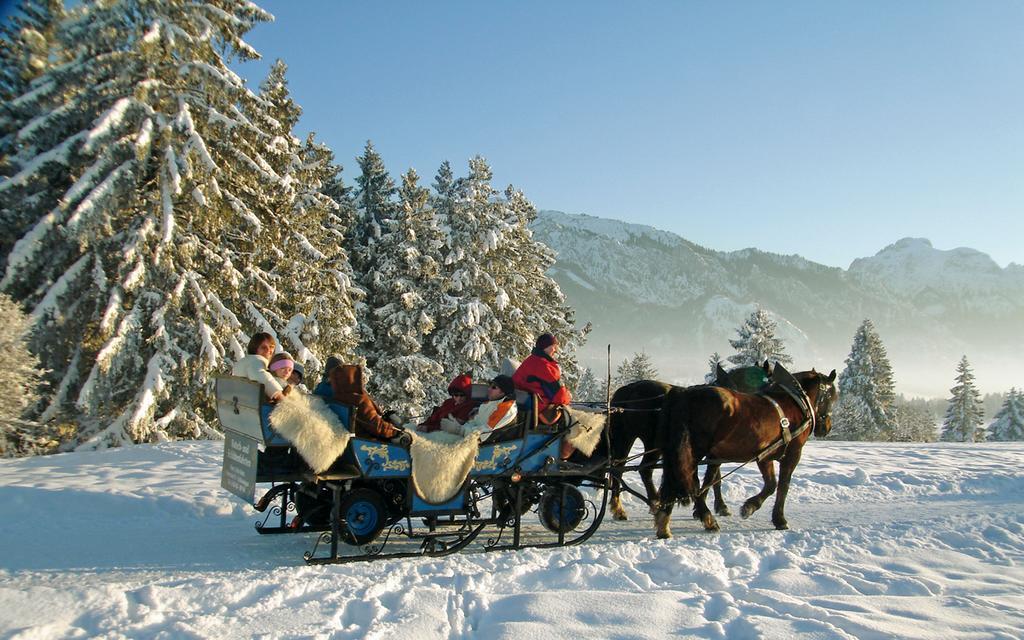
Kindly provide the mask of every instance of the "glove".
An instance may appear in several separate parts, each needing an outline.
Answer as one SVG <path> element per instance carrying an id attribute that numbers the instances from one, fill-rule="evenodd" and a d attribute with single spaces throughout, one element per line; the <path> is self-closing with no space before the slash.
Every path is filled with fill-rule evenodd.
<path id="1" fill-rule="evenodd" d="M 406 449 L 410 448 L 412 441 L 412 435 L 404 430 L 399 430 L 398 433 L 390 438 L 389 442 Z"/>
<path id="2" fill-rule="evenodd" d="M 446 432 L 457 435 L 463 435 L 462 426 L 458 421 L 449 417 L 441 418 L 440 424 L 441 428 Z"/>

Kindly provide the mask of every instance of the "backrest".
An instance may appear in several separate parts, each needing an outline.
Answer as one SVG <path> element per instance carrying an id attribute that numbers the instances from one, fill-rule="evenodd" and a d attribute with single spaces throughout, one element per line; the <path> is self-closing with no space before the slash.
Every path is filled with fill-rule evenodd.
<path id="1" fill-rule="evenodd" d="M 538 405 L 538 399 L 536 395 L 527 391 L 516 389 L 517 419 L 517 423 L 525 423 L 527 430 L 535 430 L 537 426 L 538 413 L 537 409 Z"/>
<path id="2" fill-rule="evenodd" d="M 221 376 L 216 378 L 215 386 L 217 414 L 222 426 L 263 443 L 264 435 L 261 423 L 261 409 L 264 395 L 260 384 L 246 378 Z"/>

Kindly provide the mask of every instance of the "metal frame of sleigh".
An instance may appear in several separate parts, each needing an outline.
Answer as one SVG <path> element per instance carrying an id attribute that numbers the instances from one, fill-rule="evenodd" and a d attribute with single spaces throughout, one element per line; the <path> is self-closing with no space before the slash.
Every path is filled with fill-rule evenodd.
<path id="1" fill-rule="evenodd" d="M 319 533 L 311 550 L 303 554 L 307 563 L 316 564 L 385 558 L 447 555 L 465 548 L 484 532 L 483 551 L 572 545 L 587 541 L 600 526 L 608 501 L 608 460 L 604 458 L 584 466 L 560 462 L 559 449 L 569 427 L 549 427 L 537 421 L 536 396 L 518 391 L 519 418 L 495 442 L 483 441 L 463 478 L 450 497 L 426 499 L 414 475 L 416 460 L 405 447 L 352 435 L 343 453 L 325 470 L 315 474 L 291 444 L 271 428 L 268 418 L 271 408 L 259 384 L 243 378 L 221 376 L 216 383 L 217 411 L 226 436 L 221 486 L 268 515 L 254 525 L 260 534 Z M 348 405 L 327 404 L 351 433 L 352 417 Z M 473 385 L 473 398 L 485 397 L 487 385 Z M 523 521 L 531 511 L 539 515 L 539 525 Z M 256 484 L 271 487 L 256 501 Z"/>

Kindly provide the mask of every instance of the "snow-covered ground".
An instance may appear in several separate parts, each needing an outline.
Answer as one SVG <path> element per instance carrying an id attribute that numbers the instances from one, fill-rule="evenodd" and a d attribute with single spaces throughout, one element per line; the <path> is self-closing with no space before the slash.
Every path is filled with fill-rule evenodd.
<path id="1" fill-rule="evenodd" d="M 653 540 L 651 520 L 638 501 L 627 501 L 630 522 L 606 521 L 586 545 L 555 550 L 463 554 L 451 557 L 308 567 L 301 561 L 313 535 L 258 536 L 253 529 L 254 512 L 219 488 L 220 442 L 185 442 L 0 462 L 0 638 L 98 637 L 121 638 L 545 638 L 1021 638 L 1024 633 L 1024 444 L 864 444 L 810 441 L 790 492 L 787 511 L 792 530 L 778 533 L 769 523 L 771 501 L 750 519 L 721 518 L 722 533 L 706 534 L 684 509 L 676 509 L 672 541 Z M 726 498 L 734 508 L 760 485 L 756 471 L 744 469 L 726 480 Z"/>

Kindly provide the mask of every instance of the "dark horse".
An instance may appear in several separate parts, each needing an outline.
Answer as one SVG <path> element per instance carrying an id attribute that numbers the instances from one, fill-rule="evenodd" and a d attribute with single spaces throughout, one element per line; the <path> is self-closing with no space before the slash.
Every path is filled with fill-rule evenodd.
<path id="1" fill-rule="evenodd" d="M 658 509 L 655 515 L 656 534 L 660 538 L 671 537 L 669 523 L 673 505 L 679 499 L 688 497 L 694 501 L 694 514 L 708 530 L 719 530 L 717 521 L 707 506 L 697 481 L 697 464 L 706 457 L 709 463 L 757 461 L 764 483 L 762 491 L 746 500 L 740 512 L 744 518 L 753 514 L 773 491 L 777 492 L 771 520 L 777 529 L 788 529 L 784 506 L 792 474 L 801 457 L 803 446 L 813 432 L 818 437 L 825 437 L 831 429 L 831 409 L 837 397 L 834 369 L 828 376 L 812 370 L 793 374 L 793 385 L 776 383 L 756 395 L 719 387 L 705 386 L 670 389 L 666 395 L 661 413 L 664 457 L 665 461 Z M 774 461 L 779 461 L 779 479 L 775 478 Z"/>
<path id="2" fill-rule="evenodd" d="M 638 472 L 641 477 L 652 513 L 656 512 L 659 495 L 652 478 L 654 467 L 663 455 L 659 446 L 662 439 L 661 410 L 670 390 L 678 388 L 670 384 L 653 380 L 639 380 L 616 389 L 611 401 L 613 409 L 609 422 L 610 457 L 614 464 L 622 464 L 628 457 L 637 438 L 642 442 L 644 449 Z M 728 372 L 718 366 L 714 385 L 753 392 L 769 379 L 771 370 L 769 361 L 760 366 L 741 367 Z M 703 484 L 713 486 L 715 513 L 728 517 L 731 513 L 722 496 L 721 487 L 720 465 L 709 465 Z M 613 474 L 611 479 L 612 493 L 609 508 L 615 520 L 627 520 L 627 515 L 621 503 L 622 481 L 618 475 Z M 604 456 L 604 440 L 594 454 Z"/>

